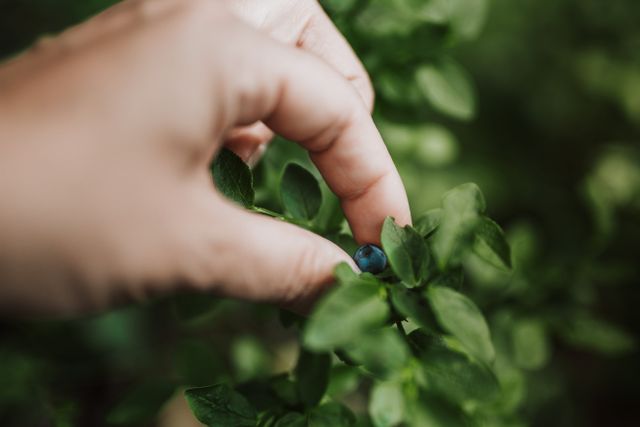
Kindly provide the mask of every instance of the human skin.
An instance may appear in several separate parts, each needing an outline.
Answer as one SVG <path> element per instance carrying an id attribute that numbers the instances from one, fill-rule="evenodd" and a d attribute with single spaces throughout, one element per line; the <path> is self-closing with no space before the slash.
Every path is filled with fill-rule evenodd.
<path id="1" fill-rule="evenodd" d="M 378 243 L 381 224 L 388 214 L 402 224 L 411 220 L 403 185 L 369 113 L 372 97 L 366 76 L 350 50 L 340 35 L 325 36 L 329 42 L 300 43 L 297 38 L 318 33 L 275 26 L 252 28 L 250 15 L 209 0 L 136 0 L 123 2 L 55 38 L 44 40 L 0 69 L 0 312 L 13 316 L 64 316 L 101 310 L 122 302 L 143 300 L 153 295 L 189 290 L 257 301 L 269 301 L 304 312 L 331 281 L 334 264 L 351 258 L 328 240 L 291 225 L 246 211 L 224 199 L 214 188 L 208 166 L 224 142 L 251 157 L 270 137 L 270 130 L 302 144 L 336 196 L 337 195 L 357 241 Z M 338 57 L 321 53 L 331 43 L 343 43 Z"/>

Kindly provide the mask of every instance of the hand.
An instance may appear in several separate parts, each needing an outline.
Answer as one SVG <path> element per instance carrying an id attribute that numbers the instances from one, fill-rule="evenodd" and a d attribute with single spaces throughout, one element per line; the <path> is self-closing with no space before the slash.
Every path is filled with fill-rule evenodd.
<path id="1" fill-rule="evenodd" d="M 336 28 L 316 0 L 223 0 L 239 18 L 281 42 L 296 47 L 313 54 L 323 60 L 349 81 L 358 92 L 369 111 L 373 109 L 374 93 L 368 74 L 348 43 Z M 273 135 L 272 131 L 260 121 L 251 125 L 234 129 L 226 135 L 225 144 L 250 164 L 254 164 L 261 156 Z"/>
<path id="2" fill-rule="evenodd" d="M 411 221 L 402 182 L 361 98 L 344 77 L 313 55 L 278 42 L 238 21 L 221 3 L 204 0 L 140 0 L 123 2 L 52 40 L 46 41 L 0 68 L 0 310 L 17 313 L 68 314 L 101 309 L 120 301 L 141 300 L 151 295 L 189 289 L 254 300 L 271 301 L 304 311 L 330 281 L 334 264 L 351 258 L 326 239 L 291 225 L 245 211 L 222 198 L 213 187 L 208 167 L 229 129 L 260 121 L 290 140 L 300 141 L 340 201 L 358 242 L 377 242 L 383 218 L 392 214 L 401 224 Z"/>

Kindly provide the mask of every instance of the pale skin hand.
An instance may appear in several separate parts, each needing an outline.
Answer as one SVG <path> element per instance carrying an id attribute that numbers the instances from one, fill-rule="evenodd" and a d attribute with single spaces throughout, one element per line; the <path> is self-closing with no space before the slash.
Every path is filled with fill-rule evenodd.
<path id="1" fill-rule="evenodd" d="M 207 167 L 231 129 L 261 121 L 278 133 L 303 145 L 333 191 L 337 194 L 358 242 L 377 242 L 383 218 L 389 214 L 404 224 L 411 220 L 403 185 L 360 95 L 343 75 L 317 56 L 286 45 L 238 21 L 224 6 L 207 0 L 142 0 L 123 2 L 86 23 L 42 44 L 0 68 L 0 295 L 1 312 L 65 315 L 101 309 L 122 301 L 137 300 L 186 288 L 252 300 L 271 301 L 304 311 L 330 281 L 334 265 L 350 257 L 327 240 L 291 225 L 245 211 L 222 198 L 214 189 Z"/>
<path id="2" fill-rule="evenodd" d="M 320 58 L 347 79 L 357 91 L 368 109 L 373 109 L 374 93 L 368 74 L 348 43 L 336 28 L 316 0 L 223 0 L 234 13 L 244 21 L 266 33 L 282 43 L 299 48 Z M 270 129 L 260 121 L 249 126 L 234 129 L 227 134 L 225 140 L 226 145 L 251 164 L 255 163 L 263 152 L 273 135 Z"/>

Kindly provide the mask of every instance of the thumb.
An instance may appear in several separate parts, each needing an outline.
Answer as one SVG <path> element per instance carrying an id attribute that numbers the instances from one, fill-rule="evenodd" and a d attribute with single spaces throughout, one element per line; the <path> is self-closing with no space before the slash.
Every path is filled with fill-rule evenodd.
<path id="1" fill-rule="evenodd" d="M 225 201 L 219 200 L 209 218 L 209 236 L 207 240 L 214 243 L 205 245 L 210 253 L 203 259 L 215 260 L 213 265 L 207 269 L 213 277 L 205 278 L 205 283 L 214 286 L 214 291 L 225 296 L 256 301 L 272 302 L 301 313 L 308 312 L 316 299 L 333 283 L 333 271 L 338 262 L 348 262 L 355 270 L 357 268 L 348 254 L 332 242 L 302 228 L 268 217 L 248 212 Z M 215 222 L 210 221 L 213 216 Z"/>

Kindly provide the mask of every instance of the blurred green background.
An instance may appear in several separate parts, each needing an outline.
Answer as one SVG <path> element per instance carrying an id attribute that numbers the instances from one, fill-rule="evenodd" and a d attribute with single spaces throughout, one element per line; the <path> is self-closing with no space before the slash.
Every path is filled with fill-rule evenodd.
<path id="1" fill-rule="evenodd" d="M 491 215 L 505 228 L 513 250 L 515 270 L 509 276 L 468 260 L 466 287 L 487 315 L 498 352 L 497 375 L 509 399 L 496 406 L 496 416 L 486 425 L 575 426 L 640 426 L 640 367 L 637 342 L 640 328 L 640 68 L 640 1 L 631 0 L 325 0 L 323 4 L 365 63 L 376 89 L 377 103 L 374 115 L 404 179 L 415 215 L 438 205 L 441 193 L 462 182 L 476 181 L 484 191 Z M 207 384 L 224 378 L 240 381 L 289 367 L 295 347 L 292 335 L 279 326 L 275 308 L 185 295 L 82 320 L 51 322 L 18 322 L 7 320 L 0 323 L 0 425 L 12 426 L 129 424 L 154 425 L 153 416 L 178 384 Z M 0 0 L 0 58 L 7 58 L 29 46 L 38 36 L 55 33 L 114 2 L 102 0 Z M 285 159 L 305 156 L 289 142 L 276 141 L 257 170 L 260 203 L 278 206 L 273 181 Z M 343 372 L 342 392 L 356 393 Z"/>

